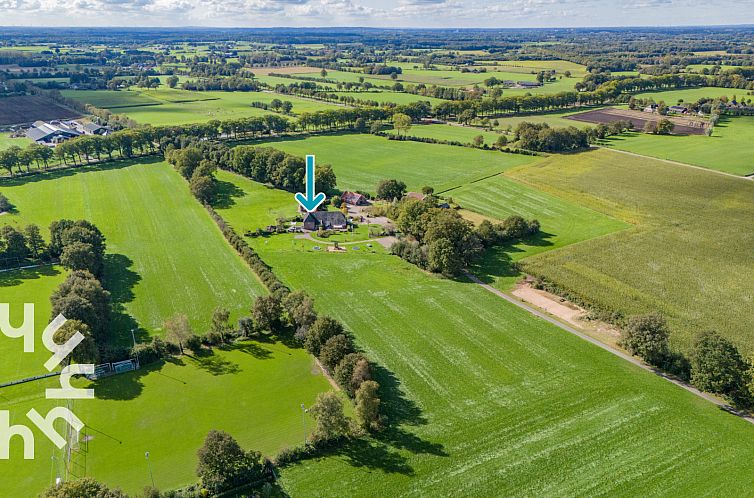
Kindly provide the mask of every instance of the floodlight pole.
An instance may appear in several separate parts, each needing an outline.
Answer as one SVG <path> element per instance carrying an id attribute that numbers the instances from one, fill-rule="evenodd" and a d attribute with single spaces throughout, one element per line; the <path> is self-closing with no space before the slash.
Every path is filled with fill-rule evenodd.
<path id="1" fill-rule="evenodd" d="M 145 458 L 147 462 L 148 467 L 151 481 L 152 482 L 152 486 L 154 489 L 155 485 L 153 474 L 152 472 L 150 458 L 149 460 L 150 454 L 149 451 L 145 452 Z"/>

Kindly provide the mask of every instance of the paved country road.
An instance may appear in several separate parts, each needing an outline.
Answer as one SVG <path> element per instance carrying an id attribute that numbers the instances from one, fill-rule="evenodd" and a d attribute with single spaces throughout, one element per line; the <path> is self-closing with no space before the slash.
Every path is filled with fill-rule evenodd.
<path id="1" fill-rule="evenodd" d="M 653 373 L 678 386 L 704 399 L 713 403 L 728 412 L 742 418 L 750 423 L 754 424 L 754 418 L 738 411 L 728 404 L 712 396 L 697 389 L 690 385 L 646 364 L 634 357 L 615 349 L 536 309 L 520 301 L 485 283 L 466 270 L 465 275 L 473 282 L 479 285 L 488 291 L 542 319 L 629 362 L 643 369 Z"/>

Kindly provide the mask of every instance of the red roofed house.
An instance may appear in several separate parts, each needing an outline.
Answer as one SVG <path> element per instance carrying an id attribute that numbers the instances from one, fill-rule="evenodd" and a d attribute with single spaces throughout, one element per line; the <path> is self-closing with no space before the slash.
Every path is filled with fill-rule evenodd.
<path id="1" fill-rule="evenodd" d="M 342 201 L 350 205 L 360 206 L 367 205 L 368 202 L 365 196 L 359 193 L 355 192 L 345 191 L 341 196 Z"/>

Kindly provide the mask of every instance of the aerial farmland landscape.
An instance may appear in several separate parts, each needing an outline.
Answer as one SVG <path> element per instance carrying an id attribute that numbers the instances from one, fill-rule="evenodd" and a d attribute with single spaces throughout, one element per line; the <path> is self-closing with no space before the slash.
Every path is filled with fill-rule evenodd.
<path id="1" fill-rule="evenodd" d="M 0 498 L 400 497 L 506 496 L 754 497 L 754 5 L 726 0 L 709 5 L 687 0 L 626 4 L 580 0 L 495 2 L 462 0 L 313 0 L 250 2 L 99 1 L 60 5 L 42 1 L 0 3 Z"/>

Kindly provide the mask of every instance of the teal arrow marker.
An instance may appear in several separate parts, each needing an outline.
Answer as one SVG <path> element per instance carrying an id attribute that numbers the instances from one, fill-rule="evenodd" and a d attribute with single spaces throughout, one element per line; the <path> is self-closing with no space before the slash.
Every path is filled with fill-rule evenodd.
<path id="1" fill-rule="evenodd" d="M 315 194 L 315 155 L 306 155 L 306 194 L 298 193 L 294 196 L 296 200 L 306 211 L 310 212 L 315 211 L 320 204 L 325 201 L 326 197 L 322 192 Z"/>

